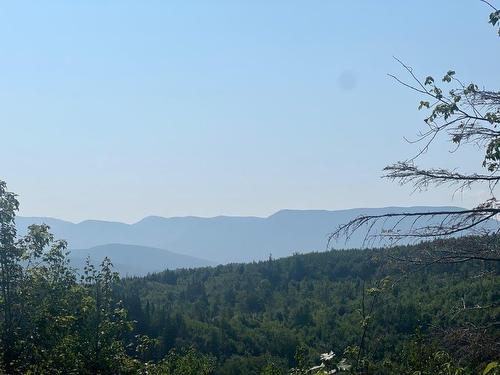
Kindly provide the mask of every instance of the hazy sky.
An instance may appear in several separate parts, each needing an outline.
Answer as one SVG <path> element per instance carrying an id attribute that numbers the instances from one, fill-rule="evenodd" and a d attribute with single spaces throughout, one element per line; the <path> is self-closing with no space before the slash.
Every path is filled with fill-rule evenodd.
<path id="1" fill-rule="evenodd" d="M 427 204 L 473 206 L 484 193 L 476 190 L 453 199 L 448 189 L 412 194 L 411 190 L 380 179 L 381 170 L 386 164 L 410 157 L 417 149 L 403 140 L 421 130 L 424 113 L 417 112 L 419 97 L 393 82 L 386 74 L 395 73 L 407 78 L 392 56 L 397 56 L 413 66 L 417 74 L 440 76 L 452 67 L 462 79 L 497 89 L 500 85 L 498 36 L 487 21 L 490 10 L 478 0 L 420 1 L 270 1 L 114 1 L 16 1 L 0 4 L 0 176 L 20 197 L 22 215 L 51 216 L 77 221 L 90 218 L 132 222 L 148 215 L 267 215 L 282 208 L 321 209 Z M 443 165 L 470 170 L 481 161 L 471 152 L 450 155 L 448 146 L 438 143 L 422 161 L 425 165 Z"/>

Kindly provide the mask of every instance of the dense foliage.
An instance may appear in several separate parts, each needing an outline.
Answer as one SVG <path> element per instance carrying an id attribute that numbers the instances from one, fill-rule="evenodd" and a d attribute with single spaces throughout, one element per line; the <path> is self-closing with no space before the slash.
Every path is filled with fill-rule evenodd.
<path id="1" fill-rule="evenodd" d="M 212 374 L 306 374 L 341 372 L 359 374 L 466 374 L 485 369 L 491 374 L 499 370 L 495 361 L 499 356 L 499 263 L 477 260 L 452 264 L 448 263 L 400 268 L 411 263 L 412 255 L 430 251 L 467 251 L 469 247 L 499 248 L 499 236 L 464 238 L 390 249 L 335 251 L 308 254 L 247 264 L 237 264 L 188 270 L 166 271 L 145 277 L 119 280 L 108 258 L 97 269 L 89 262 L 80 276 L 69 264 L 65 241 L 55 241 L 46 225 L 32 225 L 26 236 L 18 238 L 15 227 L 15 215 L 19 205 L 15 196 L 0 182 L 0 374 L 163 374 L 167 375 Z"/>
<path id="2" fill-rule="evenodd" d="M 144 357 L 149 348 L 155 345 L 154 341 L 145 336 L 131 334 L 134 324 L 128 317 L 127 312 L 115 295 L 114 290 L 118 277 L 113 271 L 111 262 L 106 258 L 98 269 L 88 263 L 82 275 L 78 275 L 70 266 L 65 241 L 54 241 L 47 225 L 31 225 L 26 236 L 17 238 L 14 218 L 19 205 L 15 194 L 7 191 L 5 183 L 0 180 L 0 374 L 171 374 L 200 374 L 209 373 L 213 367 L 213 362 L 209 357 L 196 354 L 190 349 L 171 351 L 154 363 L 146 361 Z"/>
<path id="3" fill-rule="evenodd" d="M 470 262 L 462 264 L 442 264 L 401 270 L 398 262 L 389 260 L 427 249 L 428 243 L 389 250 L 365 250 L 335 251 L 292 256 L 288 258 L 248 264 L 236 264 L 191 270 L 166 271 L 146 277 L 122 280 L 119 291 L 132 318 L 138 321 L 136 331 L 158 339 L 155 355 L 158 359 L 172 348 L 194 344 L 202 352 L 215 356 L 218 360 L 217 374 L 258 374 L 266 369 L 281 373 L 297 364 L 296 357 L 297 348 L 302 348 L 305 366 L 314 364 L 314 359 L 331 350 L 340 356 L 351 349 L 351 363 L 358 361 L 368 373 L 410 373 L 431 364 L 429 358 L 437 356 L 436 362 L 452 363 L 469 371 L 481 368 L 499 355 L 498 328 L 494 323 L 500 319 L 498 263 Z M 438 246 L 455 248 L 482 240 L 482 238 L 443 241 Z"/>

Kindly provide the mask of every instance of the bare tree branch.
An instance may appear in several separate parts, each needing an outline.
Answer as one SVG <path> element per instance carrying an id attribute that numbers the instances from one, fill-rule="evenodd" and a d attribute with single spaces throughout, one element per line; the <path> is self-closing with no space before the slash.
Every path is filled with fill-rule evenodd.
<path id="1" fill-rule="evenodd" d="M 328 247 L 335 240 L 343 239 L 347 242 L 355 232 L 368 225 L 368 229 L 365 233 L 364 244 L 371 243 L 377 239 L 389 239 L 393 245 L 404 238 L 423 239 L 427 238 L 451 236 L 460 232 L 465 232 L 474 228 L 481 230 L 480 224 L 494 218 L 500 214 L 500 210 L 495 201 L 491 201 L 474 209 L 450 211 L 449 210 L 424 212 L 391 213 L 376 215 L 366 215 L 360 216 L 340 226 L 328 236 Z M 380 224 L 381 220 L 385 220 L 394 218 L 398 221 L 388 229 L 383 226 L 376 228 L 380 231 L 373 233 L 376 224 Z M 405 230 L 400 230 L 402 222 L 411 218 L 413 221 L 409 228 Z M 439 224 L 432 224 L 429 219 L 443 218 Z M 416 224 L 423 219 L 428 219 L 421 225 Z"/>
<path id="2" fill-rule="evenodd" d="M 402 185 L 410 183 L 418 190 L 426 190 L 430 185 L 437 186 L 445 184 L 452 186 L 458 186 L 458 190 L 470 189 L 474 183 L 482 183 L 487 182 L 491 192 L 500 180 L 500 176 L 495 174 L 486 175 L 474 173 L 467 175 L 445 169 L 421 169 L 410 162 L 398 162 L 398 163 L 385 167 L 383 171 L 388 172 L 382 177 L 396 181 Z"/>

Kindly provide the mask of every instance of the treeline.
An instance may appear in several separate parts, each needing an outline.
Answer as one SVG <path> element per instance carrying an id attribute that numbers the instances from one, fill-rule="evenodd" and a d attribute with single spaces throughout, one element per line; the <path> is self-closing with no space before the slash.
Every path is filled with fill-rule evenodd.
<path id="1" fill-rule="evenodd" d="M 354 374 L 465 374 L 481 372 L 490 375 L 499 370 L 494 361 L 499 358 L 499 262 L 470 261 L 453 264 L 435 264 L 401 268 L 419 258 L 413 255 L 427 252 L 430 246 L 453 250 L 473 246 L 498 249 L 499 237 L 481 237 L 451 240 L 385 250 L 351 250 L 308 254 L 256 263 L 162 272 L 142 278 L 119 279 L 108 258 L 97 268 L 89 262 L 81 275 L 70 265 L 65 241 L 54 240 L 47 225 L 31 225 L 26 236 L 19 238 L 16 233 L 15 220 L 18 204 L 15 194 L 8 192 L 4 183 L 0 180 L 0 374 L 102 374 L 215 375 L 260 374 L 264 375 L 345 373 Z"/>
<path id="2" fill-rule="evenodd" d="M 165 271 L 145 277 L 122 280 L 117 291 L 128 310 L 131 318 L 137 321 L 136 332 L 155 338 L 159 341 L 152 358 L 160 358 L 171 349 L 193 345 L 201 352 L 216 357 L 218 365 L 215 374 L 259 374 L 267 368 L 282 374 L 297 365 L 297 349 L 301 349 L 303 366 L 312 366 L 321 353 L 332 351 L 339 356 L 347 356 L 367 373 L 412 373 L 429 365 L 428 374 L 438 374 L 438 368 L 453 367 L 473 374 L 500 355 L 498 323 L 500 316 L 499 268 L 497 263 L 473 262 L 409 266 L 398 258 L 428 250 L 428 243 L 391 249 L 335 251 L 298 255 L 287 258 L 248 264 L 236 264 L 190 270 Z M 482 240 L 478 239 L 440 241 L 438 246 L 456 249 Z"/>
<path id="3" fill-rule="evenodd" d="M 156 345 L 156 340 L 133 332 L 135 323 L 129 318 L 127 311 L 114 292 L 118 281 L 118 275 L 113 271 L 111 262 L 107 259 L 97 268 L 88 263 L 80 276 L 70 265 L 65 241 L 55 241 L 46 225 L 31 225 L 26 236 L 18 238 L 14 220 L 19 205 L 15 195 L 7 191 L 5 183 L 0 180 L 0 374 L 12 375 L 17 374 L 153 374 L 164 375 L 209 374 L 216 365 L 211 357 L 201 355 L 188 347 L 181 350 L 172 350 L 153 362 L 148 360 L 148 351 Z"/>

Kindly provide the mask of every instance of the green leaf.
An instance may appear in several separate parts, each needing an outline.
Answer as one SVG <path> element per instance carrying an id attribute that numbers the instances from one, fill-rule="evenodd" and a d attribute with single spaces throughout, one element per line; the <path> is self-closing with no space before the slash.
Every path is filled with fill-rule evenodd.
<path id="1" fill-rule="evenodd" d="M 423 108 L 424 107 L 428 108 L 430 107 L 430 103 L 427 101 L 420 101 L 420 104 L 418 108 L 419 110 Z"/>
<path id="2" fill-rule="evenodd" d="M 494 27 L 496 24 L 500 19 L 500 10 L 498 10 L 490 14 L 490 19 L 489 23 L 491 23 Z"/>
<path id="3" fill-rule="evenodd" d="M 492 362 L 487 365 L 483 372 L 483 375 L 485 375 L 491 372 L 491 370 L 492 370 L 499 367 L 499 362 L 495 361 L 496 362 Z"/>
<path id="4" fill-rule="evenodd" d="M 453 74 L 454 75 L 455 75 L 455 71 L 451 70 L 449 70 L 443 78 L 442 80 L 445 82 L 451 82 Z"/>

